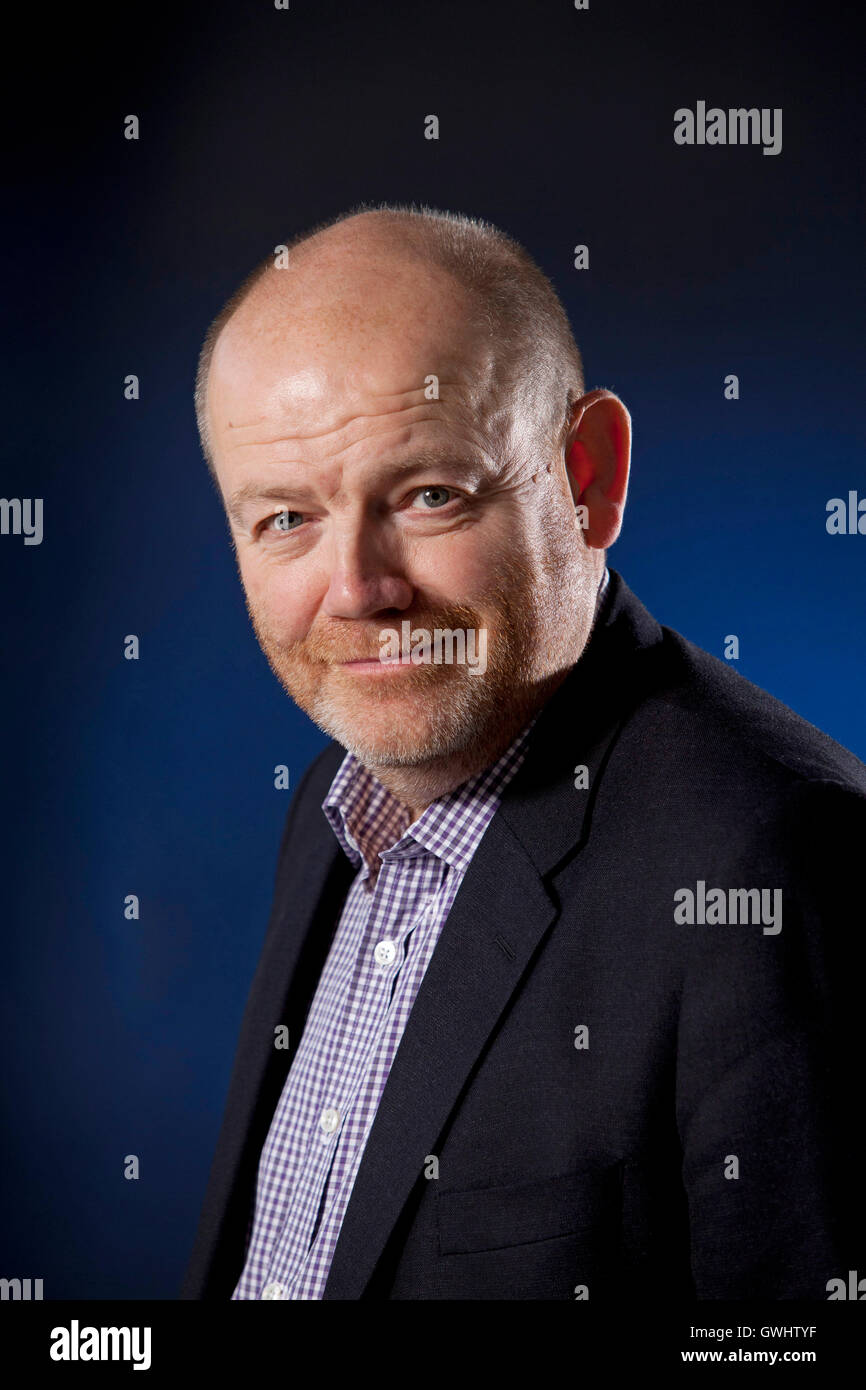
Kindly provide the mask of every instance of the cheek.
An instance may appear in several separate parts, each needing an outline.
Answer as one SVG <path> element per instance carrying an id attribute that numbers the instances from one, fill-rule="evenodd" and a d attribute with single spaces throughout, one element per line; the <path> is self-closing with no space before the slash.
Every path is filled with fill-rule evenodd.
<path id="1" fill-rule="evenodd" d="M 419 548 L 407 569 L 407 574 L 413 584 L 423 591 L 456 602 L 469 602 L 487 592 L 496 581 L 502 564 L 502 554 L 497 536 L 477 526 L 451 537 L 446 541 L 442 538 L 429 548 Z"/>
<path id="2" fill-rule="evenodd" d="M 320 601 L 320 596 L 313 581 L 296 566 L 280 566 L 241 561 L 240 574 L 249 607 L 268 632 L 281 642 L 297 642 L 305 637 L 316 614 Z"/>

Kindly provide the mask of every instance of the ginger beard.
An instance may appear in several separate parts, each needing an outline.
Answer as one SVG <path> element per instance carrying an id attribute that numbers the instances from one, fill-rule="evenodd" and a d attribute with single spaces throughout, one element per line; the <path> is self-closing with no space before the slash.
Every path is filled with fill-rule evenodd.
<path id="1" fill-rule="evenodd" d="M 247 599 L 247 609 L 260 646 L 284 689 L 313 722 L 369 767 L 418 767 L 466 750 L 500 746 L 504 730 L 518 731 L 538 708 L 539 666 L 548 671 L 547 652 L 539 651 L 544 606 L 538 597 L 540 575 L 522 560 L 511 556 L 503 569 L 504 579 L 492 585 L 475 606 L 457 603 L 390 613 L 377 622 L 322 621 L 297 642 L 284 642 L 274 634 L 264 614 L 255 612 Z M 468 663 L 403 665 L 399 672 L 382 677 L 353 674 L 336 663 L 379 655 L 381 634 L 387 627 L 402 632 L 402 622 L 409 621 L 414 629 L 487 629 L 486 670 L 474 674 Z"/>

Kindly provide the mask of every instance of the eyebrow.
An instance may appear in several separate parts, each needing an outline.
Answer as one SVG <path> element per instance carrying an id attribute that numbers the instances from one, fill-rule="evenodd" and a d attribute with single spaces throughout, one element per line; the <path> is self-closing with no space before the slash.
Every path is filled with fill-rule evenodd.
<path id="1" fill-rule="evenodd" d="M 453 447 L 419 451 L 406 458 L 382 466 L 379 476 L 388 481 L 445 466 L 454 474 L 468 476 L 482 476 L 489 471 L 489 464 L 482 455 L 472 450 L 465 454 L 458 453 Z M 265 485 L 252 481 L 243 485 L 232 494 L 227 503 L 227 511 L 232 518 L 237 520 L 245 504 L 255 501 L 262 502 L 283 500 L 290 495 L 299 496 L 312 493 L 308 484 L 288 483 L 284 486 Z"/>

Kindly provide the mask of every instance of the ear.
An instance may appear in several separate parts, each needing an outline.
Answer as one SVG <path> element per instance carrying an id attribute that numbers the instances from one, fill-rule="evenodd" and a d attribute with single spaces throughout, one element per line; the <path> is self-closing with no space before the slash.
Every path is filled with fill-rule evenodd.
<path id="1" fill-rule="evenodd" d="M 604 550 L 616 540 L 620 532 L 627 492 L 631 445 L 631 418 L 622 401 L 612 392 L 601 388 L 585 394 L 574 404 L 572 421 L 565 444 L 565 460 L 574 500 L 588 508 L 588 517 L 584 532 L 587 546 Z"/>

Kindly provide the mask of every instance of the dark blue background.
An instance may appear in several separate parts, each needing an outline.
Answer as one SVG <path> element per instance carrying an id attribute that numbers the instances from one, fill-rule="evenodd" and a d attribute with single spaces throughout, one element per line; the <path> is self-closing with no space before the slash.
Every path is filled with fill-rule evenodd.
<path id="1" fill-rule="evenodd" d="M 7 62 L 20 84 L 5 129 L 15 202 L 4 224 L 13 244 L 1 495 L 45 498 L 43 545 L 1 536 L 4 685 L 3 979 L 5 1104 L 0 1276 L 44 1278 L 46 1298 L 174 1298 L 192 1240 L 246 995 L 267 921 L 277 845 L 291 793 L 273 789 L 273 766 L 288 763 L 293 786 L 325 739 L 282 694 L 249 628 L 219 500 L 199 456 L 191 398 L 196 357 L 207 324 L 245 273 L 279 241 L 362 200 L 412 201 L 487 217 L 521 240 L 555 281 L 569 310 L 592 385 L 613 388 L 631 409 L 636 440 L 625 530 L 609 559 L 658 619 L 720 656 L 726 633 L 740 635 L 740 670 L 863 757 L 864 538 L 826 534 L 826 500 L 866 486 L 863 452 L 861 89 L 844 5 L 601 3 L 578 13 L 565 1 L 369 5 L 293 0 L 289 11 L 238 2 L 117 8 L 109 28 L 80 11 L 31 17 L 32 32 Z M 783 149 L 675 147 L 672 112 L 696 103 L 783 108 Z M 590 245 L 590 271 L 571 268 L 575 243 Z M 141 376 L 141 401 L 123 400 L 123 377 Z M 141 636 L 141 660 L 123 660 L 125 634 Z M 140 142 L 123 140 L 123 117 L 140 115 Z M 140 895 L 141 920 L 124 920 L 125 894 Z M 124 1155 L 140 1156 L 140 1181 L 123 1179 Z M 422 138 L 427 113 L 442 121 L 438 144 Z M 726 374 L 740 376 L 740 401 L 723 399 Z"/>

